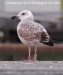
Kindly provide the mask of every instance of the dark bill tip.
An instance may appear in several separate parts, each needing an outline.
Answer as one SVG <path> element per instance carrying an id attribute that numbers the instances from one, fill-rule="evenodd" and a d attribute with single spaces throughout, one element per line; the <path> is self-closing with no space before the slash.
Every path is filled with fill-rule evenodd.
<path id="1" fill-rule="evenodd" d="M 15 19 L 19 17 L 16 16 L 12 16 L 11 19 Z"/>

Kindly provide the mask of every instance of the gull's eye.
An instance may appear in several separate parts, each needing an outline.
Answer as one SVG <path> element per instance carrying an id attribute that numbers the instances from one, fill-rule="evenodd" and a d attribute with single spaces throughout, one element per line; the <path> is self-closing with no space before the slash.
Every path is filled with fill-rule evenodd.
<path id="1" fill-rule="evenodd" d="M 25 13 L 20 14 L 23 15 L 25 15 Z"/>

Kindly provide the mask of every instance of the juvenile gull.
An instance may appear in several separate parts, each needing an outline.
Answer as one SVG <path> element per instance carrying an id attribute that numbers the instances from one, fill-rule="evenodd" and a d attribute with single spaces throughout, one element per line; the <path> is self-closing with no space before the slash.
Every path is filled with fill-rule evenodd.
<path id="1" fill-rule="evenodd" d="M 54 45 L 50 39 L 50 38 L 45 28 L 40 24 L 34 21 L 34 18 L 32 13 L 30 13 L 32 12 L 28 10 L 24 10 L 22 11 L 16 16 L 11 17 L 11 19 L 19 18 L 20 20 L 19 24 L 17 26 L 17 32 L 18 36 L 22 43 L 28 45 L 28 52 L 29 50 L 28 56 L 28 60 L 31 60 L 30 53 L 31 55 L 31 46 L 34 45 L 35 47 L 33 60 L 35 61 L 37 58 L 37 46 L 41 44 L 45 44 L 49 46 L 54 46 Z"/>

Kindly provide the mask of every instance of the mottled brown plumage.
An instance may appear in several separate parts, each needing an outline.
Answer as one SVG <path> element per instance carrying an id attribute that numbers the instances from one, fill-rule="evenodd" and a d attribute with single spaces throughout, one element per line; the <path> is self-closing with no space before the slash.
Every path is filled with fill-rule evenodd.
<path id="1" fill-rule="evenodd" d="M 51 45 L 52 47 L 52 42 L 50 42 L 50 38 L 45 28 L 40 24 L 36 22 L 34 22 L 34 18 L 32 13 L 30 12 L 32 11 L 24 10 L 17 15 L 17 16 L 20 20 L 21 20 L 17 26 L 17 32 L 18 36 L 22 43 L 28 45 L 29 47 L 29 52 L 28 59 L 30 59 L 30 56 L 31 50 L 30 46 L 35 45 L 35 49 L 34 60 L 38 59 L 37 58 L 37 45 L 39 45 L 43 43 L 47 45 Z M 13 17 L 12 18 L 12 19 L 17 18 L 15 16 Z"/>

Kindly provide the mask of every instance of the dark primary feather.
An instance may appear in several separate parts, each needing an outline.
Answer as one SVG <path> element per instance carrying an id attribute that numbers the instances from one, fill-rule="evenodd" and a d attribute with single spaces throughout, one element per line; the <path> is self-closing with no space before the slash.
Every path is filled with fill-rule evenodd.
<path id="1" fill-rule="evenodd" d="M 54 46 L 53 42 L 49 39 L 49 41 L 47 42 L 41 42 L 44 44 L 50 46 Z"/>

